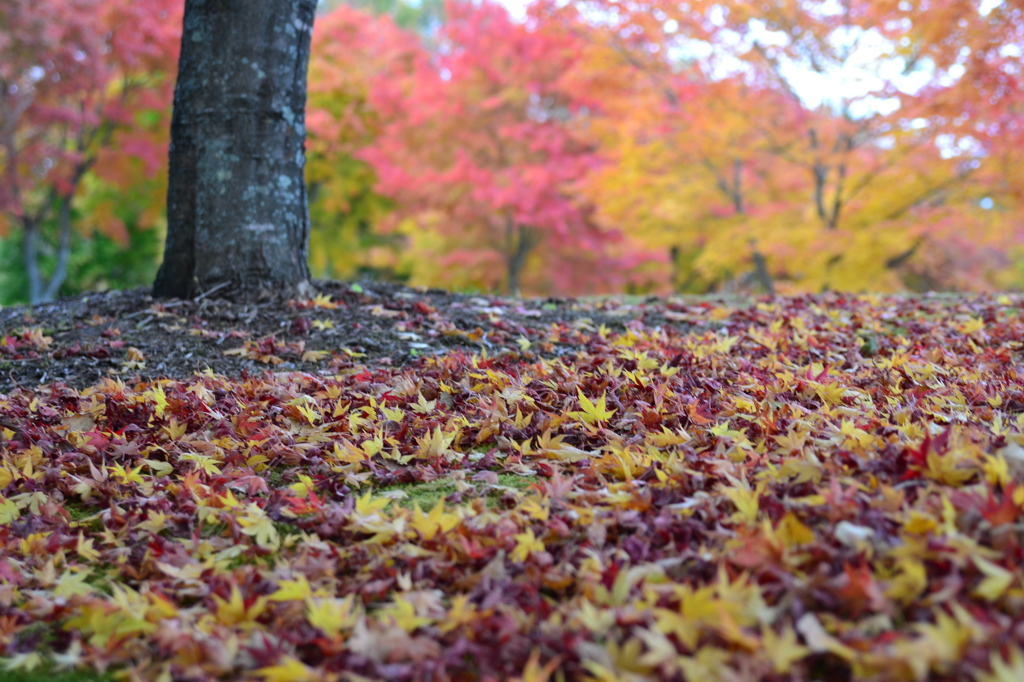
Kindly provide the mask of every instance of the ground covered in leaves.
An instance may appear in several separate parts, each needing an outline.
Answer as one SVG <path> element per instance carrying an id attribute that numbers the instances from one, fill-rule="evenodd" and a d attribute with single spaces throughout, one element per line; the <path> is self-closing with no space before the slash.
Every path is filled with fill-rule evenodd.
<path id="1" fill-rule="evenodd" d="M 93 326 L 69 314 L 64 331 L 6 321 L 0 349 L 16 379 L 0 391 L 0 654 L 8 679 L 57 679 L 59 669 L 144 680 L 642 680 L 1024 680 L 1024 319 L 1021 298 L 802 297 L 736 304 L 674 300 L 655 302 L 496 301 L 400 290 L 369 300 L 348 287 L 288 305 L 289 317 L 232 329 L 226 315 L 123 296 L 137 302 Z M 210 371 L 177 374 L 122 322 L 130 315 L 167 328 L 164 335 L 203 348 Z M 105 326 L 88 348 L 112 348 L 99 365 L 72 365 L 67 382 L 52 382 L 63 368 L 85 329 Z M 402 351 L 373 354 L 351 319 Z M 50 369 L 47 385 L 31 385 L 20 368 L 35 362 Z M 79 381 L 86 370 L 103 369 L 97 381 Z"/>
<path id="2" fill-rule="evenodd" d="M 95 293 L 40 306 L 0 308 L 0 356 L 0 392 L 56 381 L 82 389 L 111 374 L 143 380 L 165 377 L 186 377 L 208 368 L 231 377 L 246 372 L 260 374 L 269 367 L 281 372 L 299 370 L 330 374 L 356 365 L 399 367 L 415 362 L 421 357 L 460 348 L 493 354 L 509 350 L 527 350 L 548 357 L 574 352 L 587 334 L 603 326 L 620 331 L 629 320 L 653 326 L 668 324 L 685 327 L 684 315 L 658 299 L 606 299 L 583 302 L 569 299 L 510 299 L 454 294 L 440 290 L 413 289 L 384 283 L 351 284 L 333 281 L 317 281 L 320 296 L 310 301 L 272 301 L 243 305 L 216 298 L 216 291 L 196 300 L 153 300 L 148 289 Z"/>

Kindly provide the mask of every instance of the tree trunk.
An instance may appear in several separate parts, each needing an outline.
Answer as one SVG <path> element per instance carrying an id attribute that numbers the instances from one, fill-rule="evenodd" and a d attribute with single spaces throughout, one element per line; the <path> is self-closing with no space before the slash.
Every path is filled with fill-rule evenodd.
<path id="1" fill-rule="evenodd" d="M 38 245 L 39 237 L 39 228 L 35 221 L 27 217 L 23 217 L 23 237 L 22 248 L 23 262 L 26 272 L 29 288 L 29 304 L 34 306 L 42 302 L 43 282 L 43 277 L 39 267 Z"/>
<path id="2" fill-rule="evenodd" d="M 310 41 L 317 0 L 186 0 L 181 51 L 172 118 L 167 209 L 168 223 L 164 260 L 154 284 L 154 296 L 189 298 L 217 288 L 219 296 L 246 299 L 308 294 L 308 263 L 309 218 L 304 173 L 305 107 Z"/>
<path id="3" fill-rule="evenodd" d="M 755 266 L 754 275 L 755 280 L 761 285 L 767 294 L 774 296 L 775 292 L 772 278 L 765 257 L 755 246 L 752 257 Z"/>
<path id="4" fill-rule="evenodd" d="M 57 251 L 57 260 L 54 271 L 46 285 L 42 300 L 47 302 L 55 300 L 61 286 L 67 278 L 71 247 L 71 214 L 72 194 L 61 197 L 61 206 L 58 214 L 60 233 Z"/>
<path id="5" fill-rule="evenodd" d="M 512 215 L 508 213 L 505 217 L 506 237 L 506 245 L 505 250 L 507 270 L 507 294 L 516 297 L 520 296 L 521 276 L 529 253 L 539 241 L 529 228 L 516 224 Z"/>

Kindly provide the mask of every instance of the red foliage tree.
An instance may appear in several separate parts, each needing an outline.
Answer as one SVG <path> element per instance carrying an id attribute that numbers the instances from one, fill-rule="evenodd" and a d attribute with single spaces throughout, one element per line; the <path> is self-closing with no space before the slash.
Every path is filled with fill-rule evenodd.
<path id="1" fill-rule="evenodd" d="M 434 264 L 440 268 L 478 268 L 474 279 L 465 280 L 488 287 L 504 286 L 507 291 L 577 291 L 609 279 L 608 263 L 594 265 L 612 254 L 608 247 L 623 238 L 618 233 L 602 230 L 592 218 L 592 208 L 575 197 L 574 185 L 601 161 L 580 129 L 598 104 L 580 95 L 563 81 L 580 56 L 581 42 L 568 32 L 545 31 L 513 22 L 504 8 L 491 2 L 475 3 L 448 3 L 447 20 L 439 38 L 441 47 L 432 62 L 422 58 L 407 78 L 379 80 L 370 98 L 386 123 L 378 140 L 363 154 L 379 173 L 381 191 L 393 197 L 401 208 L 395 220 L 414 218 L 418 230 L 428 230 L 439 237 L 444 258 Z M 528 277 L 532 259 L 545 267 Z"/>
<path id="2" fill-rule="evenodd" d="M 72 204 L 87 174 L 94 171 L 102 153 L 119 137 L 120 156 L 141 156 L 154 173 L 164 155 L 159 140 L 136 130 L 136 116 L 146 109 L 165 111 L 170 100 L 172 77 L 180 36 L 181 0 L 5 0 L 0 9 L 0 221 L 22 230 L 23 260 L 29 279 L 31 303 L 53 299 L 66 276 L 71 242 Z M 53 222 L 57 223 L 56 269 L 46 277 L 40 268 L 40 252 L 44 229 Z M 104 165 L 109 172 L 118 166 L 108 158 Z"/>

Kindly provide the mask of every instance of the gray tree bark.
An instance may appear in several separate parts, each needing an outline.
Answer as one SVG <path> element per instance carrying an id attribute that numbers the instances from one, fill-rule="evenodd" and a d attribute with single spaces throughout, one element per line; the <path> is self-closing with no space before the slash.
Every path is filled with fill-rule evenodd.
<path id="1" fill-rule="evenodd" d="M 311 36 L 317 0 L 186 0 L 178 78 L 175 88 L 171 135 L 165 255 L 154 285 L 154 296 L 189 298 L 217 289 L 217 296 L 242 299 L 309 294 L 308 254 L 309 222 L 304 169 L 305 112 L 307 75 Z"/>

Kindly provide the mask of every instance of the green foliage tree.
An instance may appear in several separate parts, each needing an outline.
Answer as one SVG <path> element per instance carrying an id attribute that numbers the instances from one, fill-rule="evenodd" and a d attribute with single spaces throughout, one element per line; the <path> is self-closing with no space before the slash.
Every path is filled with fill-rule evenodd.
<path id="1" fill-rule="evenodd" d="M 67 276 L 56 291 L 56 296 L 69 296 L 85 291 L 130 288 L 149 285 L 157 268 L 162 250 L 163 230 L 155 227 L 149 217 L 155 202 L 153 187 L 145 182 L 124 188 L 89 176 L 69 218 L 79 228 L 72 232 L 67 258 Z M 30 301 L 31 283 L 22 259 L 24 233 L 19 231 L 0 241 L 0 262 L 12 263 L 12 267 L 0 269 L 0 306 Z M 60 228 L 59 221 L 52 218 L 41 226 L 39 266 L 43 272 L 54 272 L 60 256 L 53 244 Z M 117 224 L 113 234 L 109 228 L 112 223 Z"/>

